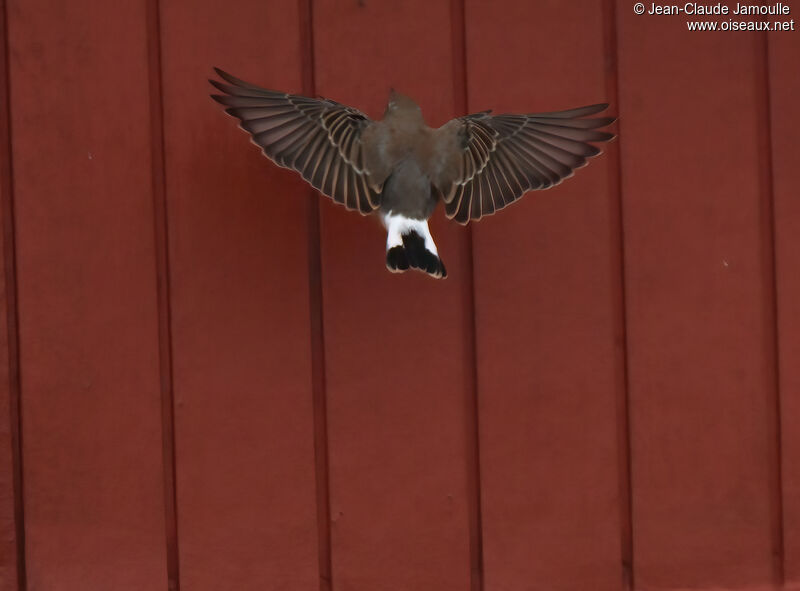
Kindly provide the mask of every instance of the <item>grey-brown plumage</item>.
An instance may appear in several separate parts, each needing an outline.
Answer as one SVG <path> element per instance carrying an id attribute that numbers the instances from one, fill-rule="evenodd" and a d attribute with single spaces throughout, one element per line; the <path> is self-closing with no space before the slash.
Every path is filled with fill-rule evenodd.
<path id="1" fill-rule="evenodd" d="M 601 151 L 589 142 L 607 142 L 615 136 L 599 129 L 615 121 L 609 117 L 585 118 L 607 109 L 606 103 L 552 113 L 490 115 L 490 110 L 454 119 L 436 130 L 426 125 L 418 105 L 411 99 L 392 90 L 382 121 L 373 121 L 358 110 L 327 99 L 314 99 L 260 88 L 215 69 L 224 82 L 209 80 L 223 95 L 211 95 L 235 117 L 267 157 L 279 165 L 294 169 L 319 191 L 349 209 L 366 215 L 378 211 L 388 231 L 386 267 L 398 273 L 412 267 L 439 278 L 447 275 L 426 223 L 440 200 L 444 202 L 446 216 L 464 224 L 499 211 L 531 190 L 547 189 L 567 178 Z"/>

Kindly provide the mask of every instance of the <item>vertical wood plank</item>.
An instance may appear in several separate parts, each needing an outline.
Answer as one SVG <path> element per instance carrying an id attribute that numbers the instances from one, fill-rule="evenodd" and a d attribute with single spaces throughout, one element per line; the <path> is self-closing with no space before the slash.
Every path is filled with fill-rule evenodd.
<path id="1" fill-rule="evenodd" d="M 181 585 L 189 590 L 319 589 L 318 575 L 309 317 L 306 187 L 293 174 L 268 162 L 208 95 L 214 90 L 207 82 L 215 65 L 259 85 L 295 92 L 302 91 L 300 23 L 297 1 L 277 5 L 256 0 L 163 2 L 161 15 L 166 164 L 176 435 L 177 500 Z"/>
<path id="2" fill-rule="evenodd" d="M 473 381 L 469 262 L 464 229 L 445 222 L 439 211 L 431 229 L 450 276 L 437 282 L 416 272 L 393 276 L 385 268 L 385 234 L 376 219 L 364 219 L 325 200 L 322 206 L 323 286 L 329 431 L 333 580 L 334 589 L 463 590 L 470 586 L 470 549 L 468 477 L 470 456 L 467 418 L 473 399 Z M 392 3 L 320 0 L 313 5 L 317 91 L 322 95 L 358 107 L 374 118 L 382 116 L 390 86 L 418 100 L 429 125 L 438 126 L 454 115 L 453 50 L 450 35 L 450 2 L 407 0 Z"/>
<path id="3" fill-rule="evenodd" d="M 684 17 L 636 16 L 629 3 L 618 1 L 622 176 L 625 223 L 633 482 L 635 578 L 640 588 L 738 587 L 779 582 L 773 552 L 777 482 L 771 466 L 776 460 L 774 421 L 775 373 L 771 263 L 765 257 L 769 240 L 768 199 L 764 181 L 763 47 L 755 34 L 688 33 Z"/>
<path id="4" fill-rule="evenodd" d="M 617 193 L 611 189 L 617 167 L 606 153 L 565 183 L 549 191 L 529 193 L 521 202 L 474 226 L 475 274 L 485 571 L 486 589 L 526 588 L 618 590 L 622 584 L 616 408 L 618 398 L 624 394 Z M 607 101 L 602 4 L 589 0 L 577 2 L 507 2 L 501 11 L 484 0 L 467 0 L 468 71 L 470 112 L 493 108 L 497 113 L 549 111 Z M 539 23 L 533 35 L 531 23 Z"/>
<path id="5" fill-rule="evenodd" d="M 83 0 L 59 4 L 40 0 L 8 1 L 13 150 L 23 412 L 26 546 L 29 588 L 73 590 L 97 588 L 121 590 L 159 589 L 165 587 L 163 490 L 157 336 L 145 14 L 143 4 L 112 5 Z"/>
<path id="6" fill-rule="evenodd" d="M 785 571 L 786 581 L 800 586 L 800 426 L 797 419 L 800 415 L 800 369 L 797 362 L 800 357 L 800 275 L 796 272 L 800 265 L 800 249 L 797 244 L 800 233 L 800 201 L 797 188 L 800 184 L 800 145 L 797 140 L 796 130 L 800 129 L 800 116 L 796 107 L 800 98 L 800 79 L 797 75 L 797 65 L 800 61 L 800 47 L 795 32 L 769 34 L 770 77 L 775 235 L 778 309 L 778 332 L 782 428 Z"/>
<path id="7" fill-rule="evenodd" d="M 19 437 L 19 390 L 16 306 L 16 279 L 14 259 L 13 192 L 11 156 L 10 115 L 8 76 L 8 50 L 5 1 L 0 1 L 0 228 L 2 235 L 0 242 L 0 538 L 0 591 L 18 591 L 24 584 L 24 542 L 21 467 L 21 453 Z"/>

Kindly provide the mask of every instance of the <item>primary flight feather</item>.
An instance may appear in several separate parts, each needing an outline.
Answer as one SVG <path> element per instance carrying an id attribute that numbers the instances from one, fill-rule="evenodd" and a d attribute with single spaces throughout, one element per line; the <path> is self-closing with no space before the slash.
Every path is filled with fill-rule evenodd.
<path id="1" fill-rule="evenodd" d="M 293 169 L 320 192 L 349 209 L 367 215 L 377 211 L 387 229 L 386 264 L 390 271 L 402 272 L 412 267 L 438 279 L 448 275 L 426 223 L 439 201 L 443 201 L 446 215 L 463 225 L 499 211 L 529 191 L 546 189 L 559 183 L 601 151 L 591 142 L 607 142 L 615 135 L 601 130 L 615 121 L 609 117 L 588 117 L 606 110 L 607 103 L 548 113 L 491 115 L 489 111 L 459 117 L 436 129 L 426 126 L 419 106 L 411 99 L 392 90 L 382 121 L 373 121 L 358 110 L 327 99 L 316 99 L 264 89 L 243 81 L 215 68 L 222 81 L 209 80 L 222 94 L 212 95 L 251 137 L 267 157 L 280 166 Z"/>

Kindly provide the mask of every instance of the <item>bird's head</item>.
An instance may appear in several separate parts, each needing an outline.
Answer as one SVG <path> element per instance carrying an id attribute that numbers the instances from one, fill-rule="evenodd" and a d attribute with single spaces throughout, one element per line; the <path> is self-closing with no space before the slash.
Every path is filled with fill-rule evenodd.
<path id="1" fill-rule="evenodd" d="M 391 87 L 384 117 L 417 117 L 421 118 L 421 109 L 414 100 L 409 97 L 398 92 Z"/>

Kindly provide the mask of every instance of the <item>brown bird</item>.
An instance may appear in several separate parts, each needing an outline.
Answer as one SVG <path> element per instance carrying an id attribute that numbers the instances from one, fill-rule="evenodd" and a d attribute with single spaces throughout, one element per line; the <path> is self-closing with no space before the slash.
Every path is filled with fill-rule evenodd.
<path id="1" fill-rule="evenodd" d="M 443 201 L 446 215 L 463 225 L 499 211 L 529 191 L 547 189 L 568 178 L 601 150 L 588 142 L 607 142 L 615 135 L 598 129 L 610 125 L 615 118 L 583 118 L 606 110 L 607 103 L 550 113 L 490 115 L 491 110 L 459 117 L 434 130 L 426 125 L 419 106 L 410 98 L 392 90 L 382 121 L 373 121 L 358 110 L 324 98 L 316 99 L 260 88 L 214 68 L 224 82 L 209 80 L 224 95 L 212 95 L 239 123 L 272 162 L 299 172 L 314 188 L 347 208 L 367 215 L 377 211 L 387 229 L 386 266 L 392 273 L 414 268 L 439 279 L 448 275 L 426 223 L 439 201 Z"/>

